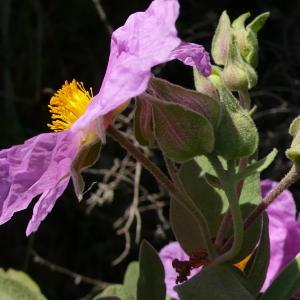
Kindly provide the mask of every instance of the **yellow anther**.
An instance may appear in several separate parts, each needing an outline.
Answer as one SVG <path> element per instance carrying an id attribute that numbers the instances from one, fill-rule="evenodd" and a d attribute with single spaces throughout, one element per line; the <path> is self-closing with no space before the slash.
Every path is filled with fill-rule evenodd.
<path id="1" fill-rule="evenodd" d="M 62 88 L 56 92 L 50 100 L 49 106 L 52 120 L 52 124 L 47 124 L 51 129 L 56 132 L 63 131 L 69 129 L 76 120 L 85 112 L 86 108 L 90 101 L 93 96 L 92 90 L 88 91 L 84 89 L 83 83 L 80 83 L 73 79 L 71 83 L 66 81 Z"/>

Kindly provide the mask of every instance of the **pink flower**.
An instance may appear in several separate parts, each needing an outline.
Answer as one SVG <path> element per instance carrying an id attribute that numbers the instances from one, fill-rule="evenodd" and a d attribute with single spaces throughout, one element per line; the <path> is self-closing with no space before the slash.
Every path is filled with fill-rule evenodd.
<path id="1" fill-rule="evenodd" d="M 261 291 L 265 291 L 270 285 L 277 275 L 300 251 L 300 218 L 296 218 L 296 209 L 294 200 L 292 195 L 287 189 L 267 208 L 267 212 L 269 219 L 270 254 L 270 260 L 266 278 Z M 174 290 L 177 274 L 172 265 L 172 261 L 176 258 L 180 260 L 188 260 L 188 256 L 180 246 L 178 242 L 172 242 L 162 248 L 159 254 L 165 269 L 165 281 L 167 288 L 167 294 L 174 299 L 179 299 L 177 294 Z M 276 186 L 277 182 L 269 180 L 261 180 L 262 195 L 264 196 Z M 194 268 L 192 275 L 202 270 L 201 268 L 196 270 Z M 300 299 L 300 291 L 296 294 Z"/>
<path id="2" fill-rule="evenodd" d="M 28 140 L 23 144 L 0 151 L 0 224 L 7 222 L 15 212 L 26 209 L 34 197 L 41 195 L 34 207 L 32 219 L 29 223 L 26 231 L 27 235 L 37 230 L 40 224 L 52 209 L 56 201 L 66 188 L 71 177 L 72 177 L 76 193 L 80 197 L 83 189 L 82 180 L 78 180 L 78 173 L 82 169 L 75 171 L 74 162 L 78 162 L 78 156 L 84 148 L 88 148 L 100 140 L 105 141 L 105 129 L 111 121 L 110 113 L 122 106 L 130 99 L 142 93 L 146 90 L 151 74 L 151 68 L 156 65 L 173 59 L 178 56 L 172 52 L 183 47 L 180 40 L 177 36 L 175 25 L 179 10 L 178 0 L 154 0 L 146 11 L 132 14 L 123 26 L 118 29 L 112 34 L 110 55 L 105 77 L 98 94 L 93 97 L 77 82 L 66 83 L 55 95 L 51 100 L 50 107 L 54 120 L 50 128 L 61 132 L 41 134 Z M 188 45 L 184 44 L 185 50 L 180 55 L 181 60 L 189 56 Z M 206 55 L 205 50 L 200 46 L 192 44 L 193 54 L 198 46 L 200 55 Z M 195 65 L 199 65 L 197 58 L 194 54 L 188 61 L 190 65 L 194 59 Z M 201 65 L 199 69 L 207 70 L 207 66 Z"/>
<path id="3" fill-rule="evenodd" d="M 261 291 L 265 291 L 278 274 L 300 251 L 300 217 L 296 218 L 296 209 L 295 202 L 291 193 L 287 189 L 266 209 L 269 217 L 270 252 L 270 261 L 265 282 Z M 261 182 L 262 194 L 264 196 L 270 192 L 277 184 L 277 182 L 269 180 L 264 180 Z M 296 294 L 300 297 L 300 291 Z"/>

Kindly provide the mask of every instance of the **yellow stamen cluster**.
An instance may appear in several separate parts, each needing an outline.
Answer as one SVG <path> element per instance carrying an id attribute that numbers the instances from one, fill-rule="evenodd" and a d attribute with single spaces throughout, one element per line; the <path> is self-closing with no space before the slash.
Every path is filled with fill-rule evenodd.
<path id="1" fill-rule="evenodd" d="M 52 120 L 52 124 L 47 124 L 51 129 L 56 132 L 63 131 L 69 129 L 76 120 L 85 112 L 86 108 L 90 101 L 93 96 L 92 90 L 88 91 L 84 89 L 83 83 L 80 83 L 73 79 L 70 83 L 66 81 L 62 88 L 56 92 L 50 101 L 49 107 L 50 111 Z"/>

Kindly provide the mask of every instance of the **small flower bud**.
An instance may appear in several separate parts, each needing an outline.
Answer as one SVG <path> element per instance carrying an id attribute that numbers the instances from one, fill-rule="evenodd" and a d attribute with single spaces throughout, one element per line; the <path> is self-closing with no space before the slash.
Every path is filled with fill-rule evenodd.
<path id="1" fill-rule="evenodd" d="M 293 140 L 291 146 L 286 152 L 286 156 L 291 160 L 298 166 L 300 166 L 300 129 L 300 116 L 299 116 L 295 119 L 294 119 L 290 126 L 289 131 L 290 135 L 294 136 L 293 137 Z"/>
<path id="2" fill-rule="evenodd" d="M 199 72 L 194 66 L 193 70 L 195 87 L 197 91 L 211 98 L 215 99 L 219 99 L 218 93 L 217 90 L 212 82 L 206 77 L 199 73 Z"/>
<path id="3" fill-rule="evenodd" d="M 245 21 L 250 17 L 250 13 L 246 13 L 237 18 L 232 24 L 232 28 L 234 36 L 237 42 L 237 45 L 243 58 L 251 65 L 256 68 L 258 61 L 258 44 L 257 35 L 258 31 L 262 28 L 269 16 L 269 11 L 256 17 L 250 24 L 245 27 Z"/>
<path id="4" fill-rule="evenodd" d="M 212 56 L 216 64 L 220 65 L 224 65 L 226 64 L 229 51 L 230 42 L 231 38 L 231 24 L 230 20 L 226 11 L 224 11 L 221 16 L 212 41 Z"/>
<path id="5" fill-rule="evenodd" d="M 241 90 L 250 89 L 257 84 L 257 75 L 254 69 L 246 62 L 244 60 L 241 56 L 239 49 L 238 51 L 237 43 L 234 37 L 232 35 L 232 41 L 230 46 L 229 51 L 228 59 L 223 71 L 222 76 L 225 85 L 232 91 L 237 91 Z"/>

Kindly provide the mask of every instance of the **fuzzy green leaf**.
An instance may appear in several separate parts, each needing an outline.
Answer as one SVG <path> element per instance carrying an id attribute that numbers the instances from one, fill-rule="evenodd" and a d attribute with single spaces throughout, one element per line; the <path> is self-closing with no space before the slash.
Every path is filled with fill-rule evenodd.
<path id="1" fill-rule="evenodd" d="M 278 152 L 277 149 L 274 148 L 267 156 L 262 159 L 258 161 L 256 161 L 248 166 L 242 171 L 237 174 L 237 180 L 245 179 L 247 177 L 252 175 L 256 173 L 260 173 L 267 168 L 268 168 L 271 163 L 272 163 Z"/>
<path id="2" fill-rule="evenodd" d="M 179 175 L 188 194 L 207 220 L 212 236 L 215 236 L 223 215 L 226 211 L 228 207 L 228 203 L 224 199 L 224 192 L 222 197 L 222 191 L 217 192 L 207 182 L 202 174 L 202 171 L 199 165 L 194 159 L 185 163 L 181 166 Z M 194 252 L 204 247 L 204 243 L 201 236 L 201 232 L 197 223 L 193 216 L 174 200 L 171 200 L 170 214 L 171 222 L 174 233 L 182 248 L 188 253 Z"/>
<path id="3" fill-rule="evenodd" d="M 124 284 L 123 282 L 125 292 L 132 298 L 129 299 L 136 300 L 137 294 L 137 285 L 139 274 L 139 262 L 131 262 L 127 268 L 124 279 Z"/>
<path id="4" fill-rule="evenodd" d="M 244 285 L 245 279 L 241 273 L 236 270 L 232 267 L 224 266 L 210 266 L 205 268 L 200 272 L 184 283 L 180 285 L 175 288 L 179 295 L 181 300 L 197 300 L 201 299 L 214 300 L 253 300 L 255 299 Z"/>
<path id="5" fill-rule="evenodd" d="M 112 300 L 116 298 L 116 299 L 127 300 L 131 300 L 131 299 L 124 289 L 124 286 L 120 284 L 115 284 L 108 286 L 105 290 L 98 295 L 93 298 L 93 300 L 111 299 Z"/>
<path id="6" fill-rule="evenodd" d="M 26 274 L 20 271 L 13 270 L 11 269 L 6 272 L 2 269 L 0 269 L 0 299 L 7 300 L 46 300 L 46 299 L 35 282 Z"/>
<path id="7" fill-rule="evenodd" d="M 246 267 L 245 272 L 247 274 L 247 278 L 251 285 L 252 289 L 254 293 L 258 294 L 265 280 L 269 263 L 270 253 L 270 245 L 269 234 L 268 217 L 266 212 L 263 217 L 263 226 L 260 238 L 259 244 L 255 252 L 252 256 Z"/>
<path id="8" fill-rule="evenodd" d="M 139 258 L 140 266 L 140 270 L 137 288 L 137 300 L 165 300 L 166 296 L 166 288 L 164 280 L 164 268 L 160 259 L 156 251 L 148 242 L 144 240 L 141 244 Z"/>

